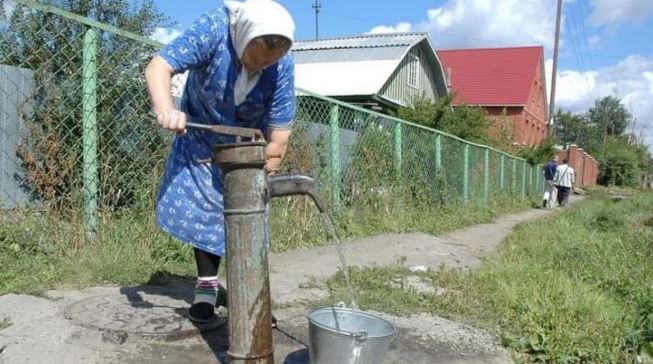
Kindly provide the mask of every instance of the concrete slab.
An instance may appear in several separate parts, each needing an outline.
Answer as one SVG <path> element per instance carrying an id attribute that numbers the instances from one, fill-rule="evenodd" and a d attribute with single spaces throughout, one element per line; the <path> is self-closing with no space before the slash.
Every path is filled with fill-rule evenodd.
<path id="1" fill-rule="evenodd" d="M 188 318 L 189 296 L 184 297 L 176 286 L 141 286 L 133 288 L 126 288 L 120 289 L 120 296 L 113 293 L 89 297 L 73 303 L 65 307 L 63 316 L 75 325 L 91 329 L 101 330 L 106 340 L 125 341 L 129 337 L 136 336 L 140 338 L 171 341 L 198 335 L 206 331 L 214 330 L 226 323 L 226 318 L 218 316 L 213 320 L 204 324 L 194 324 Z"/>

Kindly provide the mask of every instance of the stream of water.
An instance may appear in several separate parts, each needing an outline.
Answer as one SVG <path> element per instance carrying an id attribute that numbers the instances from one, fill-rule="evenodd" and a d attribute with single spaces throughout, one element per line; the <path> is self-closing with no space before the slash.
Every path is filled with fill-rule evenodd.
<path id="1" fill-rule="evenodd" d="M 355 301 L 355 297 L 349 274 L 348 267 L 344 253 L 343 249 L 342 242 L 337 233 L 335 227 L 331 218 L 327 212 L 322 212 L 320 215 L 322 219 L 328 234 L 329 234 L 335 243 L 345 279 L 350 298 L 350 304 L 353 309 L 358 309 Z"/>

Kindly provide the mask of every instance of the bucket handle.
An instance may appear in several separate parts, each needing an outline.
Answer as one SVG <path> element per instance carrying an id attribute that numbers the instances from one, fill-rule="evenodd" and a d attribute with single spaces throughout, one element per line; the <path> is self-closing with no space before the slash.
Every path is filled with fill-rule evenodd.
<path id="1" fill-rule="evenodd" d="M 365 331 L 363 330 L 359 332 L 353 335 L 353 336 L 357 343 L 362 343 L 368 340 L 368 333 Z"/>
<path id="2" fill-rule="evenodd" d="M 361 330 L 361 331 L 357 333 L 353 333 L 352 336 L 355 340 L 358 343 L 362 343 L 368 340 L 368 334 L 365 330 Z M 346 303 L 341 301 L 335 304 L 334 307 L 339 308 L 347 308 L 347 307 Z"/>

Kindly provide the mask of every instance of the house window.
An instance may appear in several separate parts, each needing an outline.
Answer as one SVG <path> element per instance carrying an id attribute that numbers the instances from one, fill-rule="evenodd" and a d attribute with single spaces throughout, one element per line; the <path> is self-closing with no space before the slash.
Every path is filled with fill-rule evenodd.
<path id="1" fill-rule="evenodd" d="M 413 55 L 409 54 L 408 56 L 408 75 L 407 84 L 412 87 L 419 88 L 419 58 Z"/>

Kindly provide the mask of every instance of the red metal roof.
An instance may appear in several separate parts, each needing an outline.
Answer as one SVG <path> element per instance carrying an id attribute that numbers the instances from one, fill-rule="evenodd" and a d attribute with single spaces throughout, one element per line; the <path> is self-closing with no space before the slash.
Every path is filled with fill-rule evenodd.
<path id="1" fill-rule="evenodd" d="M 445 74 L 451 73 L 451 92 L 454 96 L 454 104 L 462 104 L 496 106 L 526 105 L 531 89 L 537 68 L 542 66 L 543 48 L 539 46 L 530 46 L 526 47 L 492 48 L 441 50 L 436 51 L 442 63 Z"/>

